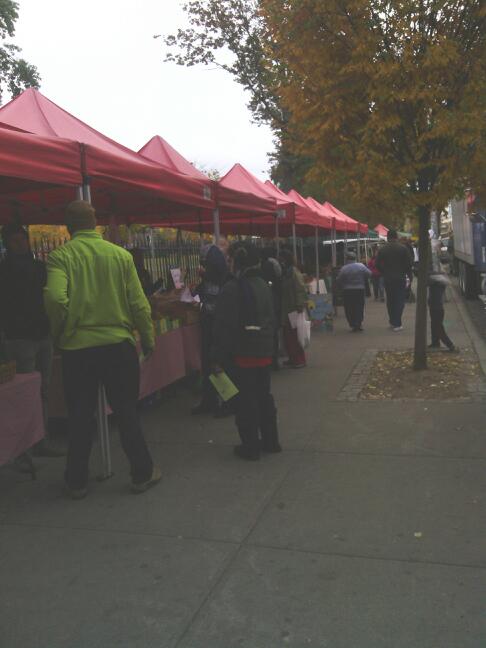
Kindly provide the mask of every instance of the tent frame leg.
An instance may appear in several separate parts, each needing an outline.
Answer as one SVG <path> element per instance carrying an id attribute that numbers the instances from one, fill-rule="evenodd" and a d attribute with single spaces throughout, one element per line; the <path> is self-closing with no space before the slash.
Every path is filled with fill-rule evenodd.
<path id="1" fill-rule="evenodd" d="M 111 457 L 111 450 L 106 402 L 106 397 L 104 387 L 100 383 L 98 393 L 98 399 L 96 416 L 98 433 L 100 442 L 101 462 L 101 472 L 97 479 L 101 481 L 108 479 L 113 476 Z M 85 181 L 82 187 L 82 199 L 91 204 L 91 191 L 89 182 Z M 77 193 L 79 196 L 79 187 Z"/>

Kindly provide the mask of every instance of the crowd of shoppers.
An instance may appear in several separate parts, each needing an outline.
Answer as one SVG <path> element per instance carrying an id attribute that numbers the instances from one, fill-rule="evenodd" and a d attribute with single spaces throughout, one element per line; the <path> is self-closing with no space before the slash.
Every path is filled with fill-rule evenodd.
<path id="1" fill-rule="evenodd" d="M 15 224 L 5 226 L 1 234 L 8 254 L 0 264 L 0 304 L 0 329 L 2 345 L 8 358 L 16 361 L 18 373 L 40 371 L 42 379 L 41 392 L 46 433 L 48 429 L 48 392 L 54 346 L 61 352 L 64 387 L 69 423 L 69 437 L 65 476 L 68 493 L 77 500 L 87 495 L 89 459 L 96 429 L 95 416 L 99 386 L 103 384 L 109 404 L 117 420 L 122 446 L 129 461 L 133 493 L 142 493 L 161 480 L 161 471 L 153 462 L 141 429 L 137 411 L 140 365 L 135 346 L 134 331 L 139 331 L 144 358 L 149 357 L 154 348 L 154 331 L 147 296 L 155 287 L 143 264 L 143 255 L 136 249 L 131 253 L 105 240 L 97 233 L 95 211 L 89 203 L 77 200 L 68 206 L 65 220 L 72 240 L 51 253 L 46 266 L 32 256 L 27 230 Z M 284 364 L 295 369 L 306 367 L 306 354 L 299 341 L 293 318 L 306 310 L 308 297 L 303 278 L 290 251 L 284 248 L 278 257 L 271 247 L 260 251 L 252 243 L 238 241 L 231 246 L 223 238 L 216 244 L 203 246 L 200 258 L 200 282 L 192 291 L 201 300 L 202 368 L 202 394 L 200 403 L 193 408 L 193 414 L 234 415 L 241 442 L 234 452 L 241 459 L 258 460 L 262 452 L 280 453 L 276 406 L 271 391 L 271 370 L 279 368 L 280 333 L 289 359 Z M 375 300 L 386 301 L 390 326 L 395 332 L 401 331 L 407 286 L 412 282 L 413 255 L 399 240 L 395 231 L 389 229 L 387 245 L 375 250 L 366 267 L 351 251 L 346 254 L 345 262 L 335 281 L 342 294 L 346 318 L 352 332 L 363 332 L 365 301 L 371 280 Z M 442 343 L 453 352 L 456 348 L 444 330 L 444 293 L 448 279 L 437 271 L 429 276 L 429 304 L 433 349 Z M 209 377 L 225 372 L 239 390 L 236 397 L 224 404 Z M 47 437 L 34 448 L 34 455 L 61 456 Z"/>

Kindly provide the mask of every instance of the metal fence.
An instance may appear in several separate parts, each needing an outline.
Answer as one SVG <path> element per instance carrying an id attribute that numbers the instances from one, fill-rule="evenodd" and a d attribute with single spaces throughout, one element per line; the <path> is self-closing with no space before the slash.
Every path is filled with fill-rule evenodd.
<path id="1" fill-rule="evenodd" d="M 174 268 L 180 268 L 187 284 L 196 283 L 198 275 L 201 242 L 192 240 L 185 240 L 179 233 L 175 241 L 169 241 L 151 230 L 132 234 L 129 241 L 125 246 L 129 249 L 139 248 L 143 253 L 145 266 L 151 275 L 154 282 L 161 281 L 164 288 L 170 286 L 170 270 Z"/>
<path id="2" fill-rule="evenodd" d="M 141 250 L 143 254 L 145 267 L 151 275 L 153 281 L 166 288 L 171 285 L 170 272 L 171 268 L 180 268 L 186 279 L 186 283 L 196 283 L 198 276 L 199 261 L 200 255 L 201 241 L 186 239 L 179 233 L 174 241 L 168 240 L 159 233 L 148 229 L 143 231 L 129 234 L 128 241 L 121 243 L 123 247 L 129 250 L 137 248 Z M 35 258 L 43 261 L 47 261 L 49 253 L 67 241 L 65 238 L 48 236 L 32 240 L 31 248 Z M 0 240 L 0 261 L 5 255 L 5 248 Z"/>

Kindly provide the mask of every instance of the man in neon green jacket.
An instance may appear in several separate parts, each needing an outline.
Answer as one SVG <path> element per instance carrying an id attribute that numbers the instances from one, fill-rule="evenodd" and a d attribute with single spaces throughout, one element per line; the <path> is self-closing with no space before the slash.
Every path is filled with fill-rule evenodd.
<path id="1" fill-rule="evenodd" d="M 130 462 L 133 491 L 139 493 L 161 480 L 160 470 L 154 466 L 141 430 L 136 409 L 139 392 L 139 363 L 135 345 L 134 330 L 139 331 L 144 355 L 149 356 L 154 347 L 154 335 L 150 307 L 144 294 L 131 256 L 127 251 L 104 240 L 95 230 L 96 224 L 95 211 L 88 202 L 76 201 L 67 206 L 66 223 L 73 240 L 50 253 L 47 265 L 48 277 L 45 293 L 45 302 L 54 341 L 61 351 L 64 387 L 70 430 L 65 480 L 72 498 L 85 498 L 87 491 L 89 457 L 95 432 L 95 413 L 99 383 L 104 385 L 108 401 L 117 419 L 122 446 Z"/>

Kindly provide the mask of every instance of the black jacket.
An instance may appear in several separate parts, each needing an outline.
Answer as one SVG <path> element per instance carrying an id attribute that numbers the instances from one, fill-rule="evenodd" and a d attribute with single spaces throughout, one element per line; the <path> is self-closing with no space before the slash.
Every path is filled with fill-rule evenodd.
<path id="1" fill-rule="evenodd" d="M 376 260 L 376 267 L 384 277 L 385 280 L 403 278 L 407 275 L 411 280 L 413 276 L 412 267 L 412 260 L 408 249 L 400 243 L 395 241 L 389 242 L 379 250 Z"/>
<path id="2" fill-rule="evenodd" d="M 39 340 L 45 338 L 49 333 L 49 321 L 44 307 L 43 290 L 47 281 L 46 265 L 30 256 L 23 258 L 17 258 L 7 255 L 6 259 L 0 262 L 0 331 L 4 334 L 6 339 L 30 339 Z"/>
<path id="3" fill-rule="evenodd" d="M 268 285 L 257 270 L 252 269 L 239 278 L 230 280 L 223 288 L 219 296 L 216 306 L 213 338 L 212 361 L 223 366 L 230 362 L 236 357 L 244 357 L 271 358 L 273 354 L 275 318 L 274 314 L 272 293 Z"/>
<path id="4" fill-rule="evenodd" d="M 229 273 L 224 255 L 216 245 L 212 245 L 204 248 L 201 257 L 201 262 L 204 267 L 205 271 L 201 282 L 196 289 L 196 293 L 200 298 L 202 306 L 202 315 L 211 317 L 214 316 L 216 305 L 222 287 L 229 277 Z"/>

